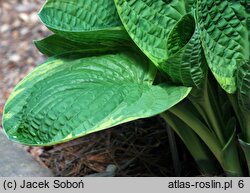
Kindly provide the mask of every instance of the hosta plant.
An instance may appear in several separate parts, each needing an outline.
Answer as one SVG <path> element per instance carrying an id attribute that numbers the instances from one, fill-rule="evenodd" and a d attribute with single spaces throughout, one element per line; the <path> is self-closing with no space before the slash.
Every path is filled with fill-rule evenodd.
<path id="1" fill-rule="evenodd" d="M 33 42 L 39 50 L 50 58 L 35 69 L 17 85 L 5 105 L 3 117 L 3 126 L 8 138 L 14 141 L 29 145 L 48 146 L 64 142 L 126 122 L 160 114 L 184 142 L 197 164 L 201 173 L 209 175 L 218 174 L 220 166 L 228 176 L 237 176 L 248 175 L 246 167 L 250 171 L 250 15 L 250 2 L 246 0 L 227 0 L 221 1 L 201 0 L 47 0 L 39 14 L 41 20 L 54 34 L 44 39 Z"/>

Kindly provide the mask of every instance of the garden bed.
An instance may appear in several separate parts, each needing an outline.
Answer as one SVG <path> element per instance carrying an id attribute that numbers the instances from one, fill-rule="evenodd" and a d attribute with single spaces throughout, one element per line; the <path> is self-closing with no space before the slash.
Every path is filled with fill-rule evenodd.
<path id="1" fill-rule="evenodd" d="M 175 176 L 169 145 L 165 123 L 157 116 L 152 118 L 135 121 L 110 129 L 59 145 L 51 147 L 42 148 L 30 147 L 26 149 L 42 164 L 44 164 L 50 168 L 56 176 L 84 176 L 99 173 L 100 175 L 117 176 Z M 0 121 L 4 105 L 10 93 L 15 85 L 29 72 L 38 64 L 46 59 L 40 54 L 32 43 L 33 40 L 47 36 L 50 32 L 42 25 L 37 16 L 38 11 L 44 2 L 39 0 L 18 0 L 4 1 L 0 0 L 0 38 L 1 36 L 0 49 L 1 66 L 0 75 Z M 178 149 L 180 157 L 182 176 L 190 176 L 199 175 L 193 160 L 184 146 L 181 141 L 177 139 Z M 106 170 L 112 167 L 112 171 Z"/>

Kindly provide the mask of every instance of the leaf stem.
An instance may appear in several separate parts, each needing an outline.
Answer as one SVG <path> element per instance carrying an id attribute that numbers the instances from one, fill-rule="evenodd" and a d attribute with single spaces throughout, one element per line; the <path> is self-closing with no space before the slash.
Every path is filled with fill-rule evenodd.
<path id="1" fill-rule="evenodd" d="M 214 134 L 208 129 L 206 125 L 205 125 L 195 116 L 188 110 L 187 110 L 183 104 L 184 103 L 180 103 L 170 109 L 169 111 L 178 117 L 185 123 L 190 127 L 191 127 L 196 134 L 204 141 L 213 153 L 218 160 L 220 160 L 220 154 L 221 150 L 223 147 Z"/>
<path id="2" fill-rule="evenodd" d="M 179 155 L 174 133 L 172 129 L 171 129 L 169 125 L 166 125 L 167 135 L 168 133 L 168 139 L 170 147 L 170 151 L 171 151 L 172 158 L 175 174 L 175 175 L 179 177 L 181 174 L 181 167 Z"/>
<path id="3" fill-rule="evenodd" d="M 168 111 L 163 112 L 165 113 L 161 113 L 161 117 L 166 121 L 182 140 L 193 157 L 197 164 L 202 174 L 208 176 L 216 174 L 217 170 L 216 162 L 213 156 L 210 151 L 206 146 L 200 139 L 194 131 L 181 120 L 170 112 Z"/>
<path id="4" fill-rule="evenodd" d="M 235 112 L 237 118 L 239 122 L 243 136 L 248 144 L 249 142 L 250 144 L 250 116 L 248 112 L 243 112 L 239 107 L 236 95 L 230 94 L 228 94 L 228 97 L 232 105 Z"/>
<path id="5" fill-rule="evenodd" d="M 246 124 L 244 124 L 246 132 L 246 139 L 247 143 L 250 143 L 250 117 L 249 113 L 246 115 L 244 115 L 244 123 Z"/>
<path id="6" fill-rule="evenodd" d="M 194 105 L 208 125 L 209 128 L 214 131 L 219 140 L 221 145 L 224 146 L 226 142 L 224 137 L 223 134 L 222 130 L 224 127 L 224 125 L 221 117 L 221 113 L 218 107 L 220 105 L 215 101 L 217 101 L 213 89 L 212 89 L 210 84 L 206 81 L 207 83 L 202 90 L 203 94 L 198 97 L 194 97 L 190 96 L 189 99 L 193 105 Z"/>

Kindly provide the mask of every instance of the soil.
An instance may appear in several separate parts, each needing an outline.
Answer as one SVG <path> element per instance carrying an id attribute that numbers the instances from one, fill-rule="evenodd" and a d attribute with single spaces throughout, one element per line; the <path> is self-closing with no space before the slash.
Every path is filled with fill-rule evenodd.
<path id="1" fill-rule="evenodd" d="M 160 117 L 154 117 L 147 119 L 139 120 L 124 124 L 120 126 L 100 132 L 62 144 L 51 147 L 42 148 L 40 147 L 26 147 L 27 151 L 31 153 L 41 164 L 45 165 L 51 169 L 55 176 L 84 176 L 89 175 L 96 176 L 175 176 L 167 135 L 166 126 Z M 10 0 L 8 1 L 0 0 L 0 84 L 0 121 L 2 116 L 3 107 L 10 93 L 16 84 L 37 65 L 43 62 L 46 58 L 38 52 L 32 42 L 34 40 L 40 39 L 50 34 L 47 28 L 42 25 L 37 16 L 38 12 L 45 0 Z M 192 159 L 183 144 L 177 139 L 177 145 L 180 157 L 181 171 L 181 176 L 190 176 L 199 175 Z"/>

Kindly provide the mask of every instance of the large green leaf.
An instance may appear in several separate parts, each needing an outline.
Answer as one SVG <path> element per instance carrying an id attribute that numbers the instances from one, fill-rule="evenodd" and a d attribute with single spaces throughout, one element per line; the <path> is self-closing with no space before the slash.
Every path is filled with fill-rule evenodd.
<path id="1" fill-rule="evenodd" d="M 245 137 L 244 137 L 241 135 L 239 135 L 238 138 L 239 143 L 245 155 L 246 160 L 247 162 L 248 170 L 248 174 L 250 177 L 250 143 L 248 143 L 245 141 Z"/>
<path id="2" fill-rule="evenodd" d="M 88 42 L 88 40 L 79 42 L 75 42 L 64 38 L 55 34 L 41 40 L 35 41 L 34 42 L 38 50 L 42 53 L 48 56 L 53 56 L 75 51 L 80 52 L 86 55 L 91 54 L 104 53 L 112 51 L 116 51 L 125 47 L 131 45 L 131 41 L 118 42 L 114 41 L 109 41 L 104 40 L 100 41 L 96 40 L 96 42 Z M 93 34 L 95 33 L 94 31 Z"/>
<path id="3" fill-rule="evenodd" d="M 166 84 L 152 85 L 157 70 L 149 62 L 149 60 L 137 53 L 118 53 L 114 54 L 82 58 L 80 54 L 63 56 L 56 58 L 52 58 L 38 67 L 33 71 L 17 85 L 7 102 L 4 109 L 3 120 L 3 126 L 5 131 L 10 139 L 26 144 L 33 145 L 50 145 L 70 140 L 94 132 L 108 128 L 125 122 L 158 114 L 166 110 L 185 98 L 190 91 L 190 88 L 184 87 L 171 86 Z"/>
<path id="4" fill-rule="evenodd" d="M 237 76 L 238 96 L 238 100 L 239 106 L 242 112 L 249 115 L 250 111 L 250 62 L 248 61 L 244 62 L 243 62 L 241 66 L 239 68 L 237 72 Z"/>
<path id="5" fill-rule="evenodd" d="M 170 76 L 174 81 L 183 84 L 181 85 L 196 87 L 200 87 L 201 81 L 204 79 L 206 71 L 205 66 L 203 61 L 203 53 L 198 29 L 195 27 L 195 23 L 194 19 L 191 14 L 187 14 L 179 21 L 170 33 L 168 39 L 167 45 L 167 49 L 169 54 L 167 61 L 159 64 L 160 68 Z"/>
<path id="6" fill-rule="evenodd" d="M 229 0 L 220 1 L 206 0 L 198 0 L 198 4 L 197 13 L 198 23 L 200 30 L 201 38 L 205 53 L 208 64 L 215 77 L 222 87 L 225 90 L 229 93 L 234 93 L 236 90 L 236 71 L 240 64 L 242 60 L 248 60 L 250 52 L 249 47 L 249 38 L 248 40 L 249 33 L 247 23 L 247 16 L 245 7 L 239 1 Z"/>
<path id="7" fill-rule="evenodd" d="M 128 36 L 121 23 L 114 4 L 113 0 L 100 0 L 96 1 L 90 0 L 65 0 L 61 1 L 55 0 L 47 0 L 45 4 L 39 14 L 40 18 L 45 25 L 51 30 L 59 35 L 71 40 L 78 41 L 96 41 L 96 39 L 102 40 L 127 39 Z M 94 31 L 96 33 L 90 33 Z"/>
<path id="8" fill-rule="evenodd" d="M 184 0 L 174 0 L 170 1 L 156 0 L 114 0 L 116 4 L 117 9 L 123 24 L 130 36 L 133 40 L 144 53 L 155 63 L 159 63 L 164 62 L 168 58 L 167 47 L 167 38 L 169 33 L 182 16 L 186 13 Z"/>

